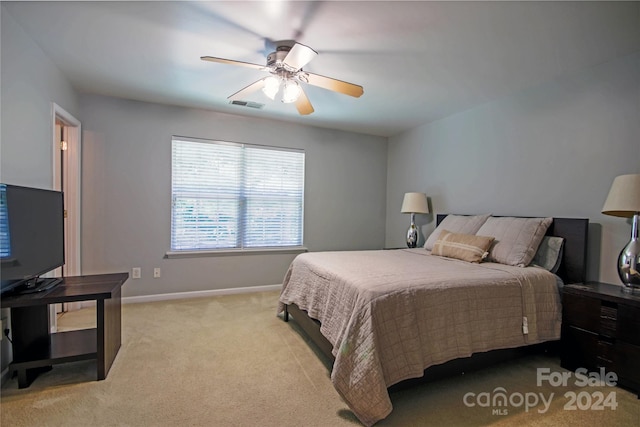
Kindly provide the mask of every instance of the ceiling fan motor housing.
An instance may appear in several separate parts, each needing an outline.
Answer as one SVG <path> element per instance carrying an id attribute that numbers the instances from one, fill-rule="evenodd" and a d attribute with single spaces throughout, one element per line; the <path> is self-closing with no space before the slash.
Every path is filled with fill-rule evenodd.
<path id="1" fill-rule="evenodd" d="M 278 47 L 278 50 L 269 54 L 267 57 L 267 67 L 279 67 L 283 66 L 283 62 L 285 58 L 289 52 L 291 48 L 287 46 Z"/>

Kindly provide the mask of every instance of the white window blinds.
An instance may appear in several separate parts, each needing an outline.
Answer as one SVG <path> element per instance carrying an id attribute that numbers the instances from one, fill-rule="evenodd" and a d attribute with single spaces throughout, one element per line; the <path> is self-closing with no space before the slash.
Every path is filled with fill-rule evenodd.
<path id="1" fill-rule="evenodd" d="M 172 208 L 171 251 L 287 247 L 301 246 L 303 242 L 304 172 L 305 155 L 302 151 L 252 145 L 174 137 L 172 141 Z"/>

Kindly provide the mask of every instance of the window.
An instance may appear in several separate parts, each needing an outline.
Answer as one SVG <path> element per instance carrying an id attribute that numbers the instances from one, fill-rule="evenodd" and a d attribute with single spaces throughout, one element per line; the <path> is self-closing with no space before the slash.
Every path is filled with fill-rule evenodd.
<path id="1" fill-rule="evenodd" d="M 172 138 L 172 206 L 171 251 L 201 251 L 223 249 L 302 247 L 303 233 L 304 179 L 305 155 L 303 151 L 263 146 L 177 137 Z"/>

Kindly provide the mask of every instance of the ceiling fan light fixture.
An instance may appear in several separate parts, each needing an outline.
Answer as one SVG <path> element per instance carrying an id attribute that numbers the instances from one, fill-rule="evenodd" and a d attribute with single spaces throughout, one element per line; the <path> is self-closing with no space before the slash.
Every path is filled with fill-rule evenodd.
<path id="1" fill-rule="evenodd" d="M 272 100 L 274 100 L 280 88 L 281 83 L 280 79 L 274 76 L 269 76 L 264 81 L 264 85 L 262 89 L 263 93 Z"/>
<path id="2" fill-rule="evenodd" d="M 287 79 L 284 83 L 283 93 L 282 100 L 283 103 L 292 103 L 297 101 L 299 97 L 301 92 L 301 88 L 299 84 L 295 80 Z"/>
<path id="3" fill-rule="evenodd" d="M 300 115 L 307 115 L 313 113 L 314 109 L 299 82 L 355 97 L 360 97 L 364 91 L 361 86 L 324 76 L 303 71 L 303 67 L 311 61 L 318 53 L 308 46 L 298 43 L 293 40 L 283 40 L 273 42 L 276 46 L 276 50 L 267 56 L 267 66 L 263 65 L 210 56 L 202 56 L 201 60 L 246 67 L 270 73 L 272 75 L 258 80 L 227 97 L 232 101 L 245 102 L 246 97 L 261 89 L 265 95 L 272 100 L 279 99 L 284 103 L 294 103 Z"/>

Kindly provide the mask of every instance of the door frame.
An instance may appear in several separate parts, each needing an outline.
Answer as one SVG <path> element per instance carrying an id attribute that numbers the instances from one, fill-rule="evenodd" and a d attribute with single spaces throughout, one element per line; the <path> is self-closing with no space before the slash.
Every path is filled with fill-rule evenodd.
<path id="1" fill-rule="evenodd" d="M 64 276 L 72 276 L 81 275 L 81 147 L 81 122 L 63 108 L 54 102 L 52 106 L 52 153 L 53 189 L 61 192 L 64 183 L 65 203 L 67 214 L 65 221 L 65 257 Z M 64 139 L 67 144 L 67 148 L 64 152 L 64 165 L 61 158 L 61 142 L 59 127 L 59 121 L 64 128 Z M 51 330 L 55 332 L 57 328 L 57 317 L 58 307 L 50 310 L 50 322 Z M 70 303 L 69 310 L 81 308 L 81 303 Z M 63 274 L 61 267 L 54 273 L 57 277 Z"/>

